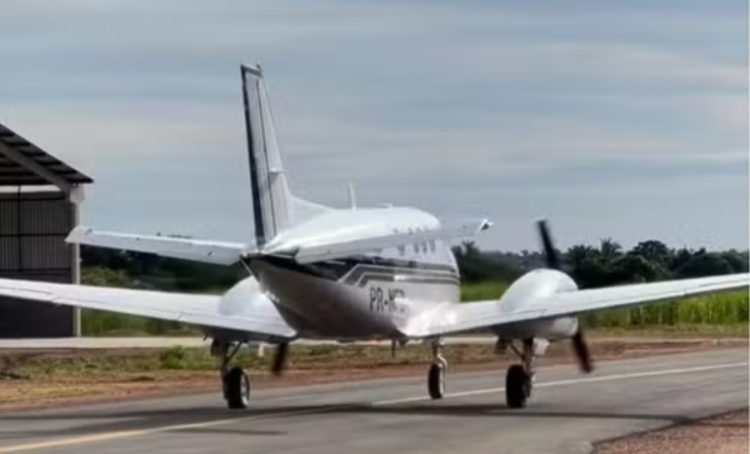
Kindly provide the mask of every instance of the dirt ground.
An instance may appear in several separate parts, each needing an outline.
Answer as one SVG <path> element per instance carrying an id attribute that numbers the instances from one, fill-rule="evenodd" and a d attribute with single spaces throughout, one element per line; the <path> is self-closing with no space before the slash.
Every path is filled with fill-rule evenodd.
<path id="1" fill-rule="evenodd" d="M 219 392 L 219 375 L 212 362 L 191 364 L 178 370 L 160 368 L 141 370 L 128 366 L 160 354 L 155 352 L 91 351 L 49 352 L 0 352 L 0 356 L 9 364 L 16 364 L 18 372 L 28 376 L 23 379 L 0 379 L 0 410 L 34 408 L 43 408 L 99 402 L 107 402 L 203 392 Z M 429 349 L 417 346 L 399 353 L 395 358 L 391 358 L 390 349 L 381 347 L 357 350 L 345 346 L 337 348 L 306 351 L 305 355 L 293 355 L 284 377 L 272 377 L 264 363 L 246 365 L 255 389 L 402 376 L 423 375 L 429 362 Z M 643 341 L 593 340 L 591 344 L 592 356 L 598 361 L 707 350 L 721 348 L 747 348 L 747 340 L 706 340 L 685 341 Z M 452 372 L 487 370 L 498 375 L 498 382 L 502 382 L 505 368 L 516 360 L 512 354 L 494 355 L 492 346 L 482 345 L 451 346 L 446 352 Z M 562 343 L 552 346 L 545 357 L 540 359 L 540 364 L 557 364 L 573 362 L 569 345 Z M 24 363 L 30 361 L 34 365 L 24 368 Z"/>
<path id="2" fill-rule="evenodd" d="M 628 437 L 600 444 L 595 450 L 595 454 L 747 454 L 750 448 L 748 438 L 749 427 L 748 410 L 739 411 L 704 419 L 664 429 Z"/>

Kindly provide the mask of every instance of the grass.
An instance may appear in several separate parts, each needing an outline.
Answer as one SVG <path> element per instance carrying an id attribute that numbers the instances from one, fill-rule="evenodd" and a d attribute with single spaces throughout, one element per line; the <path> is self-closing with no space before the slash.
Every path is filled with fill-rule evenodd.
<path id="1" fill-rule="evenodd" d="M 677 326 L 682 325 L 695 326 L 704 325 L 717 326 L 748 325 L 748 292 L 741 291 L 693 298 L 673 303 L 657 304 L 630 309 L 624 309 L 587 314 L 584 318 L 584 322 L 590 327 L 619 328 L 634 328 L 654 326 Z"/>
<path id="2" fill-rule="evenodd" d="M 65 354 L 43 353 L 26 357 L 19 361 L 16 371 L 35 378 L 66 377 L 115 377 L 125 372 L 129 374 L 145 374 L 162 371 L 217 371 L 219 361 L 211 356 L 207 348 L 173 347 L 161 350 L 143 350 L 81 351 Z M 297 371 L 320 370 L 336 371 L 342 368 L 370 369 L 385 366 L 402 366 L 416 364 L 427 364 L 431 357 L 430 349 L 418 344 L 399 348 L 396 358 L 391 357 L 390 347 L 363 345 L 328 345 L 314 346 L 294 345 L 290 347 L 289 367 Z M 458 345 L 451 348 L 450 357 L 457 364 L 493 360 L 493 344 L 481 345 Z M 233 363 L 251 371 L 268 371 L 273 357 L 273 349 L 267 349 L 265 357 L 259 357 L 254 349 L 243 348 L 234 359 Z"/>
<path id="3" fill-rule="evenodd" d="M 461 300 L 465 302 L 477 301 L 482 300 L 497 299 L 501 297 L 509 287 L 508 283 L 500 281 L 489 281 L 486 282 L 467 284 L 462 285 L 461 290 Z"/>
<path id="4" fill-rule="evenodd" d="M 203 334 L 194 327 L 178 323 L 110 312 L 84 309 L 81 316 L 82 336 L 133 337 L 137 337 L 154 335 L 165 336 L 199 336 Z"/>
<path id="5" fill-rule="evenodd" d="M 618 327 L 587 327 L 587 336 L 593 338 L 627 338 L 631 339 L 646 338 L 675 339 L 731 339 L 748 338 L 748 323 L 734 323 L 718 325 L 698 324 L 685 324 Z"/>

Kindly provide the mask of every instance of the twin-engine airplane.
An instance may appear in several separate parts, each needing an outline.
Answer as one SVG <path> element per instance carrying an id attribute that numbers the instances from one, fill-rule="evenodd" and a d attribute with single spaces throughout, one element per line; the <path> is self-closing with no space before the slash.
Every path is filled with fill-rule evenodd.
<path id="1" fill-rule="evenodd" d="M 230 409 L 243 409 L 249 405 L 250 385 L 244 370 L 229 365 L 241 346 L 252 341 L 278 345 L 272 370 L 282 372 L 290 342 L 301 338 L 343 341 L 386 339 L 400 343 L 416 340 L 431 342 L 433 357 L 426 382 L 431 399 L 444 397 L 446 362 L 441 355 L 444 335 L 481 331 L 497 335 L 499 352 L 510 346 L 521 362 L 508 368 L 506 379 L 506 397 L 509 408 L 525 407 L 532 390 L 535 357 L 542 354 L 550 341 L 571 340 L 582 371 L 591 372 L 592 363 L 577 316 L 588 312 L 674 300 L 748 287 L 748 273 L 579 291 L 573 279 L 561 270 L 560 262 L 544 221 L 538 225 L 548 267 L 532 271 L 515 281 L 501 299 L 459 304 L 459 270 L 447 241 L 473 235 L 490 227 L 486 219 L 446 225 L 428 213 L 416 209 L 397 207 L 365 208 L 333 209 L 306 201 L 291 195 L 275 134 L 261 68 L 241 67 L 254 214 L 255 243 L 245 244 L 102 232 L 80 227 L 71 232 L 68 242 L 156 254 L 161 256 L 226 265 L 242 262 L 252 274 L 221 296 L 182 294 L 0 279 L 0 296 L 123 313 L 198 325 L 212 340 L 211 353 L 222 359 L 221 373 L 224 397 Z"/>

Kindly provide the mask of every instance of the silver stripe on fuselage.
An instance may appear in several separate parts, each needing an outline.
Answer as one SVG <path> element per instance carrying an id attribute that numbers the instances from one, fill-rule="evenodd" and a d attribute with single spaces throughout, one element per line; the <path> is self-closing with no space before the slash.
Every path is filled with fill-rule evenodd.
<path id="1" fill-rule="evenodd" d="M 459 277 L 456 272 L 445 270 L 446 271 L 423 268 L 407 268 L 398 266 L 376 265 L 364 264 L 366 265 L 357 265 L 339 281 L 345 284 L 350 285 L 360 284 L 358 286 L 364 286 L 368 280 L 373 280 L 371 276 L 376 276 L 384 278 L 390 278 L 388 282 L 401 281 L 415 282 L 415 279 L 428 279 L 439 280 L 457 284 L 459 281 Z"/>
<path id="2" fill-rule="evenodd" d="M 300 265 L 292 260 L 275 257 L 269 257 L 260 260 L 290 270 L 312 275 L 323 278 L 331 279 L 348 286 L 365 287 L 370 281 L 387 282 L 402 282 L 432 284 L 460 285 L 460 277 L 457 271 L 450 266 L 425 262 L 406 261 L 397 261 L 376 264 L 370 263 L 353 263 L 349 261 L 330 261 L 318 262 L 307 265 Z"/>
<path id="3" fill-rule="evenodd" d="M 416 275 L 382 274 L 368 274 L 363 275 L 358 284 L 359 287 L 364 287 L 372 281 L 377 282 L 389 282 L 387 283 L 399 282 L 423 284 L 442 284 L 459 286 L 459 280 L 455 278 L 445 277 L 422 276 Z M 352 285 L 354 284 L 343 283 L 346 285 Z"/>

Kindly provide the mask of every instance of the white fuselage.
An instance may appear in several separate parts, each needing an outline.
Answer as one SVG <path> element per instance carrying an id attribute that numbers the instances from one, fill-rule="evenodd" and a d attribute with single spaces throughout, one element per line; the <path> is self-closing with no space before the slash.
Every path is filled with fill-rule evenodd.
<path id="1" fill-rule="evenodd" d="M 460 295 L 460 281 L 458 268 L 451 249 L 442 241 L 434 240 L 335 260 L 323 261 L 303 265 L 282 254 L 251 260 L 248 265 L 271 300 L 286 321 L 304 337 L 320 337 L 345 339 L 384 338 L 396 336 L 397 328 L 422 308 L 419 302 L 458 303 Z M 376 208 L 378 209 L 334 210 L 285 231 L 265 247 L 270 250 L 293 250 L 296 244 L 308 246 L 334 238 L 338 241 L 356 240 L 390 234 L 437 228 L 440 222 L 433 216 L 420 210 L 405 208 Z"/>
<path id="2" fill-rule="evenodd" d="M 234 287 L 228 308 L 237 309 L 234 305 L 241 295 L 265 302 L 252 315 L 258 320 L 291 327 L 300 337 L 350 340 L 380 338 L 403 338 L 407 333 L 432 332 L 424 326 L 436 312 L 442 311 L 441 324 L 455 323 L 461 311 L 451 306 L 459 304 L 460 290 L 459 270 L 450 247 L 436 238 L 456 238 L 456 230 L 442 230 L 438 218 L 417 209 L 398 207 L 359 209 L 336 209 L 319 205 L 295 196 L 290 190 L 280 148 L 277 139 L 261 69 L 242 66 L 243 97 L 253 204 L 255 242 L 243 259 L 254 276 Z M 498 301 L 497 309 L 502 313 L 506 299 L 509 306 L 539 298 L 539 288 L 546 292 L 566 291 L 572 281 L 560 272 L 549 270 L 524 278 L 510 288 L 508 297 Z M 482 231 L 489 226 L 485 221 L 476 227 Z M 473 234 L 478 231 L 467 232 L 465 224 L 457 231 Z M 553 331 L 560 332 L 559 324 L 552 324 Z M 352 189 L 351 206 L 356 205 Z"/>

